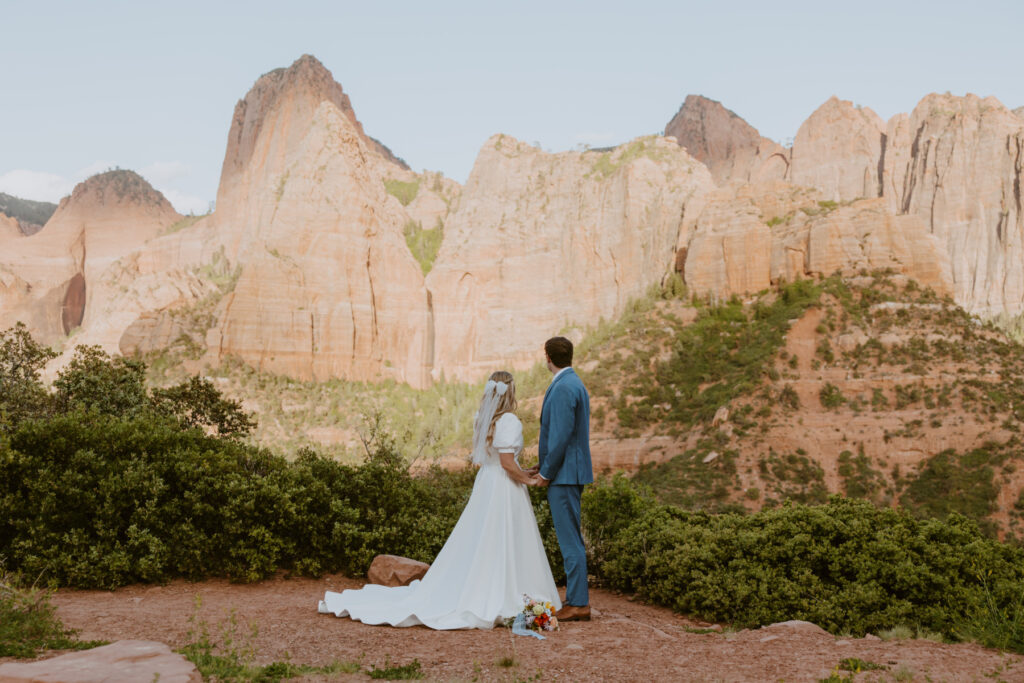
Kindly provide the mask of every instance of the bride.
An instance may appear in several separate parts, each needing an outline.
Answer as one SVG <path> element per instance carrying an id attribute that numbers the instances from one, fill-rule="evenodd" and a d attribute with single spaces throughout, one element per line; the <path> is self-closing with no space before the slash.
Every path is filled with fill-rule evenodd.
<path id="1" fill-rule="evenodd" d="M 326 593 L 318 611 L 369 623 L 404 627 L 422 624 L 434 629 L 488 629 L 523 610 L 523 595 L 562 607 L 542 543 L 526 486 L 537 481 L 519 466 L 518 457 L 523 447 L 522 424 L 514 412 L 517 406 L 513 376 L 506 371 L 493 372 L 486 386 L 474 424 L 472 460 L 480 466 L 469 500 L 449 538 L 423 579 L 407 586 L 387 587 L 370 584 L 361 589 Z"/>

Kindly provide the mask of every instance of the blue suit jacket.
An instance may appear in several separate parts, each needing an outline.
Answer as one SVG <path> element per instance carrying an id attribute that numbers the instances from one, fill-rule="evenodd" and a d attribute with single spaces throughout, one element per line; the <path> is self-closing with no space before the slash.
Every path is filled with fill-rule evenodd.
<path id="1" fill-rule="evenodd" d="M 589 396 L 582 382 L 570 366 L 556 378 L 547 389 L 542 407 L 539 446 L 540 475 L 555 485 L 574 484 L 582 485 L 594 482 L 589 440 Z"/>

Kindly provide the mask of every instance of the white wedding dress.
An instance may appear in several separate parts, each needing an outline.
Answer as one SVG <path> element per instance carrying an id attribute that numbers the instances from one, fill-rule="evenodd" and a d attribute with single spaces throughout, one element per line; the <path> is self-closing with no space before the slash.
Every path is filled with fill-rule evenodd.
<path id="1" fill-rule="evenodd" d="M 551 602 L 557 610 L 561 604 L 544 549 L 526 486 L 512 481 L 502 467 L 498 451 L 514 449 L 517 461 L 523 446 L 522 424 L 514 414 L 506 413 L 496 421 L 492 445 L 487 446 L 487 456 L 476 477 L 471 496 L 454 529 L 423 579 L 402 587 L 387 587 L 370 584 L 361 589 L 327 593 L 319 605 L 319 612 L 344 616 L 369 624 L 387 624 L 398 627 L 421 625 L 440 630 L 477 628 L 489 629 L 521 611 L 524 605 L 523 596 Z"/>

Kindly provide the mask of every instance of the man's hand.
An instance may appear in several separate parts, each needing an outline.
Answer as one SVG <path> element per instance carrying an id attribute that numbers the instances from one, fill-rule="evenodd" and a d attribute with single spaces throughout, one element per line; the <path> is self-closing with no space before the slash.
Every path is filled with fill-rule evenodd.
<path id="1" fill-rule="evenodd" d="M 532 467 L 525 470 L 524 471 L 531 476 L 535 476 L 539 474 L 539 465 Z"/>
<path id="2" fill-rule="evenodd" d="M 549 485 L 550 481 L 541 477 L 538 473 L 533 480 L 537 481 L 535 485 L 542 487 L 546 487 Z"/>

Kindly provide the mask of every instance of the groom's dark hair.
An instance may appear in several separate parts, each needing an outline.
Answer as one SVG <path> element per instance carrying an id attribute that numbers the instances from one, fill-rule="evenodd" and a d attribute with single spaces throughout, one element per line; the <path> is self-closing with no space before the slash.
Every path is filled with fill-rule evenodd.
<path id="1" fill-rule="evenodd" d="M 545 342 L 544 348 L 548 357 L 555 366 L 561 369 L 572 365 L 573 355 L 573 343 L 568 339 L 560 336 L 551 338 Z"/>

